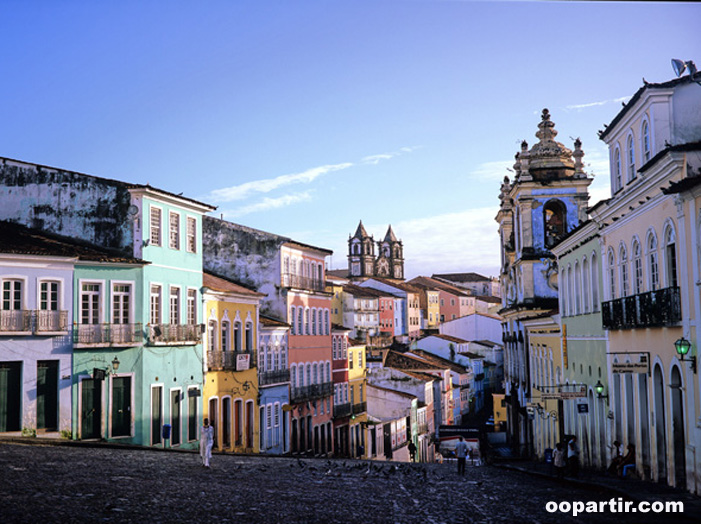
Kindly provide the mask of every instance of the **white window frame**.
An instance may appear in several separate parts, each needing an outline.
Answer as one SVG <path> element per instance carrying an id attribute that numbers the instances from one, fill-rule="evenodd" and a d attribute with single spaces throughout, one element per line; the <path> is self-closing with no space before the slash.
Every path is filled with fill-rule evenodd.
<path id="1" fill-rule="evenodd" d="M 135 313 L 135 282 L 131 281 L 121 281 L 113 280 L 110 284 L 110 289 L 111 323 L 116 324 L 130 324 L 134 323 Z M 127 316 L 128 314 L 127 322 L 115 322 L 115 298 L 118 296 L 129 296 Z M 115 291 L 116 286 L 125 286 L 129 288 L 129 292 Z"/>
<path id="2" fill-rule="evenodd" d="M 97 322 L 85 324 L 86 325 L 91 325 L 104 323 L 106 307 L 105 301 L 106 297 L 105 289 L 106 281 L 104 280 L 80 279 L 78 286 L 78 291 L 79 295 L 78 302 L 78 319 L 80 324 L 83 324 L 83 295 L 86 293 L 82 290 L 84 285 L 98 285 L 98 292 L 92 291 L 88 292 L 89 295 L 98 295 L 97 305 L 98 303 Z"/>
<path id="3" fill-rule="evenodd" d="M 169 240 L 168 244 L 170 249 L 180 250 L 180 223 L 181 215 L 179 212 L 170 210 L 168 214 L 168 220 Z"/>
<path id="4" fill-rule="evenodd" d="M 181 323 L 182 309 L 182 297 L 181 288 L 178 286 L 169 286 L 169 299 L 168 303 L 169 307 L 169 320 L 171 325 L 178 325 Z"/>
<path id="5" fill-rule="evenodd" d="M 161 207 L 153 205 L 149 205 L 149 244 L 152 246 L 162 246 L 163 237 L 162 232 L 163 230 L 163 210 Z"/>
<path id="6" fill-rule="evenodd" d="M 188 288 L 187 291 L 187 321 L 188 325 L 196 325 L 198 320 L 197 307 L 197 290 L 192 288 Z"/>
<path id="7" fill-rule="evenodd" d="M 149 323 L 153 325 L 163 324 L 163 284 L 151 282 L 149 286 Z M 157 315 L 158 316 L 154 317 L 154 305 L 158 308 Z M 154 303 L 154 297 L 156 300 Z M 154 291 L 157 290 L 157 293 Z"/>
<path id="8" fill-rule="evenodd" d="M 186 249 L 188 253 L 197 253 L 197 217 L 187 216 L 186 219 Z"/>

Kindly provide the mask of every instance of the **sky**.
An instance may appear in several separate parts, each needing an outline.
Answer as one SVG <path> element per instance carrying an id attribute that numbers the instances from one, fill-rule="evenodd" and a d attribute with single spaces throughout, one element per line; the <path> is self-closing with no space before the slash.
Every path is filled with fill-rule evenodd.
<path id="1" fill-rule="evenodd" d="M 575 137 L 581 138 L 587 172 L 595 177 L 590 189 L 592 205 L 609 195 L 608 151 L 597 133 L 644 83 L 672 80 L 671 59 L 696 60 L 701 67 L 701 3 L 390 0 L 318 0 L 138 1 L 0 0 L 0 156 L 128 182 L 146 184 L 218 206 L 214 216 L 335 251 L 329 262 L 330 269 L 347 268 L 347 240 L 362 219 L 368 233 L 381 241 L 390 225 L 404 244 L 405 276 L 472 271 L 491 277 L 499 274 L 497 213 L 500 186 L 525 138 L 532 147 L 543 107 L 549 109 L 561 142 L 572 150 Z"/>

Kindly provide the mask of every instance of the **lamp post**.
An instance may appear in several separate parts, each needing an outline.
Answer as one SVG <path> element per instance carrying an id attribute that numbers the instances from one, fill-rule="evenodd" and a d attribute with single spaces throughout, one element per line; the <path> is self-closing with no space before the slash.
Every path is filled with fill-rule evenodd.
<path id="1" fill-rule="evenodd" d="M 696 357 L 694 356 L 690 356 L 686 357 L 690 350 L 691 346 L 691 342 L 683 337 L 674 342 L 675 349 L 681 361 L 685 361 L 690 362 L 690 366 L 693 373 L 697 374 Z"/>
<path id="2" fill-rule="evenodd" d="M 609 397 L 607 393 L 607 395 L 603 395 L 603 392 L 605 388 L 603 384 L 602 384 L 600 380 L 599 379 L 594 387 L 594 388 L 596 392 L 599 399 L 605 399 L 607 402 Z"/>

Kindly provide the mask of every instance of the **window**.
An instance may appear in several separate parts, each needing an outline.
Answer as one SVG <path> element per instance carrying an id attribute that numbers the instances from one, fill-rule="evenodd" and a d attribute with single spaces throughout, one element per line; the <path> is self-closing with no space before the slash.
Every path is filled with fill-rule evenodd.
<path id="1" fill-rule="evenodd" d="M 635 239 L 633 246 L 634 289 L 633 290 L 634 294 L 639 294 L 643 292 L 643 274 L 641 254 L 640 243 Z"/>
<path id="2" fill-rule="evenodd" d="M 98 283 L 84 283 L 81 287 L 81 324 L 98 324 L 100 321 L 100 305 L 101 285 Z"/>
<path id="3" fill-rule="evenodd" d="M 197 222 L 196 218 L 192 217 L 187 217 L 187 232 L 186 230 L 187 238 L 187 251 L 191 253 L 197 253 Z"/>
<path id="4" fill-rule="evenodd" d="M 187 321 L 189 325 L 195 325 L 197 322 L 197 313 L 196 304 L 197 306 L 196 297 L 197 291 L 193 289 L 189 289 L 187 299 Z"/>
<path id="5" fill-rule="evenodd" d="M 211 319 L 208 324 L 208 347 L 209 351 L 216 351 L 217 326 L 217 322 Z"/>
<path id="6" fill-rule="evenodd" d="M 560 273 L 563 277 L 563 282 L 560 287 L 562 296 L 561 310 L 563 316 L 569 316 L 568 301 L 569 297 L 568 293 L 567 280 L 567 272 L 566 268 L 562 267 L 561 266 Z"/>
<path id="7" fill-rule="evenodd" d="M 46 311 L 57 311 L 59 308 L 59 282 L 51 281 L 42 281 L 40 285 L 40 309 Z M 21 294 L 21 285 L 20 287 L 20 296 Z M 3 304 L 3 309 L 7 309 L 4 306 Z M 4 289 L 4 282 L 3 287 Z"/>
<path id="8" fill-rule="evenodd" d="M 348 357 L 349 369 L 353 369 L 354 368 L 354 364 L 353 353 L 351 352 L 349 352 Z"/>
<path id="9" fill-rule="evenodd" d="M 657 241 L 654 232 L 650 232 L 648 239 L 648 259 L 650 278 L 650 289 L 653 291 L 659 289 L 659 271 L 658 264 Z"/>
<path id="10" fill-rule="evenodd" d="M 555 245 L 560 238 L 566 233 L 566 208 L 564 204 L 558 200 L 551 200 L 546 203 L 543 212 L 545 243 L 545 247 L 549 248 Z"/>
<path id="11" fill-rule="evenodd" d="M 614 192 L 620 190 L 622 186 L 621 173 L 621 164 L 620 151 L 617 147 L 614 153 L 614 160 L 613 164 L 614 174 L 613 188 Z"/>
<path id="12" fill-rule="evenodd" d="M 131 284 L 113 284 L 112 297 L 112 324 L 130 324 Z"/>
<path id="13" fill-rule="evenodd" d="M 333 336 L 332 347 L 332 353 L 334 361 L 336 358 L 337 360 L 337 355 L 338 337 Z"/>
<path id="14" fill-rule="evenodd" d="M 316 336 L 317 332 L 317 320 L 316 309 L 312 309 L 311 312 L 311 321 L 312 319 L 311 334 Z"/>
<path id="15" fill-rule="evenodd" d="M 581 295 L 582 297 L 581 288 L 581 269 L 579 263 L 579 261 L 575 261 L 574 272 L 574 293 L 575 309 L 574 313 L 577 315 L 581 313 Z"/>
<path id="16" fill-rule="evenodd" d="M 615 276 L 616 272 L 615 267 L 615 257 L 612 250 L 610 251 L 608 256 L 609 278 L 609 283 L 610 299 L 612 300 L 616 298 Z"/>
<path id="17" fill-rule="evenodd" d="M 250 322 L 246 322 L 245 329 L 246 350 L 251 352 L 254 348 L 253 339 L 253 324 Z"/>
<path id="18" fill-rule="evenodd" d="M 597 265 L 597 258 L 596 253 L 592 253 L 591 260 L 591 268 L 592 298 L 592 311 L 596 312 L 599 311 L 599 275 Z"/>
<path id="19" fill-rule="evenodd" d="M 582 289 L 583 313 L 590 313 L 590 284 L 588 259 L 584 257 L 582 264 Z"/>
<path id="20" fill-rule="evenodd" d="M 151 285 L 150 298 L 150 324 L 161 324 L 161 285 Z"/>
<path id="21" fill-rule="evenodd" d="M 328 383 L 332 382 L 331 375 L 331 366 L 330 362 L 326 362 L 326 382 Z"/>
<path id="22" fill-rule="evenodd" d="M 291 305 L 290 310 L 290 321 L 291 329 L 290 334 L 295 336 L 296 332 L 296 324 L 295 307 Z"/>
<path id="23" fill-rule="evenodd" d="M 293 363 L 291 366 L 290 372 L 291 384 L 291 388 L 293 389 L 297 387 L 297 372 L 296 367 Z"/>
<path id="24" fill-rule="evenodd" d="M 180 324 L 180 289 L 176 287 L 170 287 L 170 324 Z"/>
<path id="25" fill-rule="evenodd" d="M 305 308 L 304 315 L 304 334 L 309 336 L 310 332 L 310 310 L 309 308 Z"/>
<path id="26" fill-rule="evenodd" d="M 362 368 L 363 364 L 363 356 L 362 351 L 358 351 L 358 367 L 361 368 Z"/>
<path id="27" fill-rule="evenodd" d="M 665 233 L 665 251 L 666 281 L 667 287 L 677 287 L 678 285 L 676 253 L 675 236 L 675 232 L 672 227 L 668 227 Z"/>
<path id="28" fill-rule="evenodd" d="M 627 253 L 625 246 L 622 245 L 620 249 L 619 258 L 620 269 L 621 287 L 621 297 L 625 297 L 629 295 L 629 285 Z"/>
<path id="29" fill-rule="evenodd" d="M 569 316 L 574 314 L 573 291 L 572 268 L 568 265 L 567 278 L 567 288 L 568 302 L 567 307 Z"/>
<path id="30" fill-rule="evenodd" d="M 241 323 L 237 321 L 234 324 L 234 351 L 238 352 L 242 351 L 242 342 Z"/>
<path id="31" fill-rule="evenodd" d="M 330 325 L 329 321 L 330 313 L 328 309 L 327 308 L 324 312 L 324 317 L 325 321 L 324 328 L 324 334 L 329 336 L 330 332 Z"/>
<path id="32" fill-rule="evenodd" d="M 629 135 L 627 141 L 627 149 L 628 171 L 628 181 L 630 182 L 636 178 L 635 163 L 634 143 L 632 135 Z"/>
<path id="33" fill-rule="evenodd" d="M 298 323 L 296 335 L 302 335 L 304 334 L 303 329 L 304 331 L 303 312 L 303 307 L 299 306 L 301 307 L 298 307 L 297 321 Z"/>
<path id="34" fill-rule="evenodd" d="M 319 384 L 318 367 L 316 363 L 314 363 L 312 367 L 313 376 L 313 380 L 309 382 L 311 383 L 309 384 Z"/>
<path id="35" fill-rule="evenodd" d="M 150 244 L 156 246 L 161 246 L 161 209 L 153 206 L 150 206 Z"/>
<path id="36" fill-rule="evenodd" d="M 2 310 L 22 310 L 22 286 L 23 282 L 20 280 L 3 280 L 3 291 Z"/>
<path id="37" fill-rule="evenodd" d="M 230 351 L 231 346 L 230 345 L 230 321 L 222 321 L 221 326 L 221 347 L 223 352 Z"/>
<path id="38" fill-rule="evenodd" d="M 645 163 L 649 161 L 651 157 L 651 145 L 650 136 L 649 125 L 647 121 L 643 122 L 642 135 L 643 155 Z"/>
<path id="39" fill-rule="evenodd" d="M 179 250 L 180 248 L 180 217 L 179 213 L 173 212 L 169 212 L 169 248 Z"/>

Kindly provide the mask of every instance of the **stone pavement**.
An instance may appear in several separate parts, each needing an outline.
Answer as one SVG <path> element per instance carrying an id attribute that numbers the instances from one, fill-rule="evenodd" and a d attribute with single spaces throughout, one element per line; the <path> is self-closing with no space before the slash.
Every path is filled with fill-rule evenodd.
<path id="1" fill-rule="evenodd" d="M 36 438 L 0 438 L 0 523 L 166 523 L 175 522 L 204 523 L 367 524 L 540 523 L 566 524 L 575 523 L 619 524 L 623 523 L 700 522 L 700 514 L 687 512 L 683 515 L 599 513 L 578 515 L 546 511 L 546 504 L 563 501 L 589 501 L 603 504 L 612 497 L 612 491 L 596 485 L 554 481 L 532 469 L 514 470 L 525 465 L 468 467 L 465 477 L 457 476 L 455 464 L 414 464 L 336 459 L 315 459 L 253 455 L 214 454 L 211 469 L 203 468 L 197 453 L 164 451 L 100 443 L 86 443 Z"/>
<path id="2" fill-rule="evenodd" d="M 689 492 L 662 484 L 633 477 L 622 478 L 596 470 L 586 469 L 581 469 L 577 477 L 566 476 L 561 480 L 557 479 L 552 466 L 541 461 L 507 461 L 495 463 L 495 466 L 515 471 L 519 471 L 581 489 L 599 490 L 603 488 L 613 494 L 635 502 L 648 501 L 683 501 L 685 508 L 685 517 L 691 518 L 692 522 L 701 522 L 701 497 L 694 495 Z"/>

